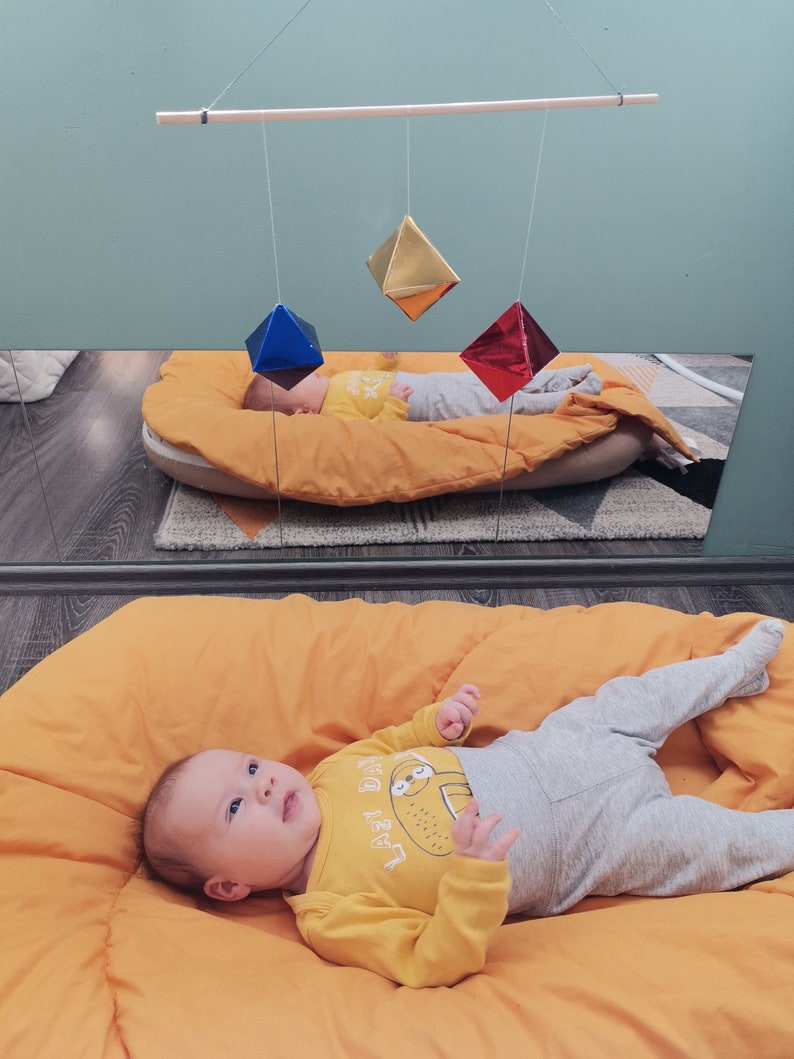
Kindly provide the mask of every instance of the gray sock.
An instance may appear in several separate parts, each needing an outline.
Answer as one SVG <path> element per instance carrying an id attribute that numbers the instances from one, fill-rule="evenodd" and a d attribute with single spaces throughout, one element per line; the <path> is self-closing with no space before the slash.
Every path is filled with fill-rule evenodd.
<path id="1" fill-rule="evenodd" d="M 733 694 L 737 696 L 753 695 L 765 691 L 769 685 L 769 679 L 765 666 L 776 654 L 782 642 L 785 631 L 784 625 L 778 619 L 767 619 L 760 622 L 740 641 L 726 652 L 738 655 L 745 667 L 746 680 L 737 687 Z"/>

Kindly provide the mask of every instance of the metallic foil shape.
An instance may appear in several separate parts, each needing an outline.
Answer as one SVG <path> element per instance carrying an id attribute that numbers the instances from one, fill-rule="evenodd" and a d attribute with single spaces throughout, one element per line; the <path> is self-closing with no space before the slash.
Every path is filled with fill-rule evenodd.
<path id="1" fill-rule="evenodd" d="M 398 229 L 366 261 L 367 266 L 384 294 L 396 304 L 413 322 L 461 280 L 424 235 L 410 216 L 406 215 Z"/>
<path id="2" fill-rule="evenodd" d="M 532 379 L 534 375 L 558 355 L 559 351 L 522 304 L 517 301 L 510 306 L 490 327 L 461 352 L 460 357 L 499 401 L 506 400 Z"/>
<path id="3" fill-rule="evenodd" d="M 324 363 L 316 330 L 312 325 L 295 314 L 282 304 L 277 304 L 271 312 L 246 340 L 246 345 L 252 365 L 252 370 L 286 389 L 290 389 Z"/>

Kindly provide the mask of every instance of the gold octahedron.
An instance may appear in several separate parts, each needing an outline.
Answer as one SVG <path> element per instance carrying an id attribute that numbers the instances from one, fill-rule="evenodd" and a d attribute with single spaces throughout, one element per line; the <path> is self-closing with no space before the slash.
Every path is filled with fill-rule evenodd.
<path id="1" fill-rule="evenodd" d="M 368 268 L 384 294 L 396 304 L 413 322 L 459 282 L 459 278 L 421 231 L 411 217 L 406 215 L 398 229 L 366 261 Z"/>

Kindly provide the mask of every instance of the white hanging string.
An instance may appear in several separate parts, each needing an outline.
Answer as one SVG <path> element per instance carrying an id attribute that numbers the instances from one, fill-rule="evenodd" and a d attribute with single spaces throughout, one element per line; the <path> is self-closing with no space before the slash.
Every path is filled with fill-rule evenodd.
<path id="1" fill-rule="evenodd" d="M 215 107 L 228 92 L 262 56 L 289 27 L 309 5 L 313 0 L 306 0 L 302 5 L 278 31 L 232 80 L 204 111 L 208 111 Z M 554 17 L 565 30 L 617 95 L 623 94 L 616 87 L 590 53 L 548 0 L 543 1 Z"/>
<path id="2" fill-rule="evenodd" d="M 273 251 L 277 299 L 277 303 L 281 305 L 281 292 L 272 192 L 267 135 L 267 126 L 263 124 L 263 142 L 265 159 L 266 183 Z M 279 547 L 283 549 L 283 530 L 280 488 L 280 472 L 277 437 L 275 410 L 275 403 L 272 379 L 268 379 L 270 385 L 269 389 L 270 395 L 275 474 L 276 478 L 276 499 L 278 516 L 277 520 L 279 535 Z"/>
<path id="3" fill-rule="evenodd" d="M 277 303 L 281 303 L 280 281 L 273 205 L 271 183 L 266 125 L 263 125 L 263 139 L 265 159 L 266 179 L 267 192 L 269 208 L 271 231 L 273 250 L 277 298 Z"/>
<path id="4" fill-rule="evenodd" d="M 567 24 L 549 2 L 549 0 L 544 0 L 545 5 L 560 24 L 574 41 L 607 83 L 618 95 L 622 97 L 622 93 L 609 78 L 594 58 Z"/>
<path id="5" fill-rule="evenodd" d="M 272 379 L 269 379 L 270 386 L 269 387 L 271 406 L 271 415 L 273 439 L 274 459 L 276 482 L 277 519 L 279 534 L 279 547 L 283 549 L 283 530 L 279 465 L 277 437 L 275 407 L 275 403 Z"/>
<path id="6" fill-rule="evenodd" d="M 209 106 L 197 111 L 163 111 L 156 114 L 158 124 L 169 124 L 316 119 L 362 117 L 379 117 L 414 114 L 456 114 L 494 112 L 507 110 L 624 105 L 658 102 L 658 94 L 638 94 L 626 95 L 618 89 L 593 56 L 548 0 L 543 0 L 547 8 L 614 92 L 615 97 L 574 97 L 550 99 L 467 102 L 460 103 L 351 107 L 302 108 L 292 109 L 213 111 L 214 107 L 310 4 L 312 0 L 306 0 L 295 13 L 212 102 Z"/>
<path id="7" fill-rule="evenodd" d="M 527 263 L 530 238 L 532 227 L 547 124 L 548 107 L 545 111 L 530 207 L 530 211 L 517 301 L 521 302 Z M 622 91 L 617 88 L 594 58 L 548 0 L 543 0 L 546 6 L 555 18 L 570 36 L 607 83 L 620 98 L 619 106 L 626 102 Z M 511 394 L 505 452 L 500 490 L 495 539 L 498 541 L 506 469 L 509 447 L 510 430 L 512 425 L 514 395 Z"/>
<path id="8" fill-rule="evenodd" d="M 13 352 L 9 351 L 14 380 L 20 397 L 20 406 L 22 415 L 31 445 L 31 450 L 37 474 L 41 487 L 45 511 L 52 536 L 57 561 L 62 562 L 62 556 L 58 544 L 58 540 L 50 507 L 47 498 L 47 494 L 38 457 L 25 401 L 22 398 L 22 389 Z"/>
<path id="9" fill-rule="evenodd" d="M 303 4 L 287 22 L 264 46 L 254 57 L 226 87 L 204 111 L 205 113 L 213 108 L 243 76 L 261 57 L 270 47 L 285 31 L 305 9 L 311 2 L 311 0 L 306 0 Z"/>
<path id="10" fill-rule="evenodd" d="M 528 223 L 517 300 L 521 303 L 527 263 L 529 247 L 543 155 L 548 114 L 547 109 L 544 114 L 530 204 Z M 503 466 L 501 478 L 495 535 L 495 541 L 499 541 L 499 533 L 504 490 L 506 467 L 508 457 L 510 434 L 513 420 L 514 394 L 512 394 L 510 400 Z"/>
<path id="11" fill-rule="evenodd" d="M 406 116 L 406 179 L 407 195 L 406 193 L 407 205 L 406 212 L 410 217 L 411 211 L 410 195 L 411 187 L 411 174 L 410 165 L 411 161 L 410 152 L 410 124 L 411 120 L 410 116 Z"/>
<path id="12" fill-rule="evenodd" d="M 500 483 L 497 511 L 496 525 L 494 536 L 494 542 L 498 542 L 505 485 L 505 479 L 506 467 L 509 449 L 509 443 L 512 424 L 513 420 L 514 394 L 511 394 L 508 412 L 508 420 L 505 444 L 503 466 Z"/>
<path id="13" fill-rule="evenodd" d="M 544 115 L 531 199 L 525 245 L 518 292 L 518 300 L 521 301 L 527 264 L 530 239 L 532 228 L 540 174 L 544 148 L 548 114 L 548 110 L 545 110 Z"/>

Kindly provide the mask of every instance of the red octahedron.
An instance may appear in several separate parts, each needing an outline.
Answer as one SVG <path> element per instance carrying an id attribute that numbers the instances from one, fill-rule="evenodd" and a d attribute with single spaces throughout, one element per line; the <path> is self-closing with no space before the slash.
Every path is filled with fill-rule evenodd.
<path id="1" fill-rule="evenodd" d="M 559 351 L 521 303 L 516 301 L 488 329 L 463 350 L 460 357 L 499 401 L 506 400 L 532 379 L 534 375 L 558 355 Z"/>

